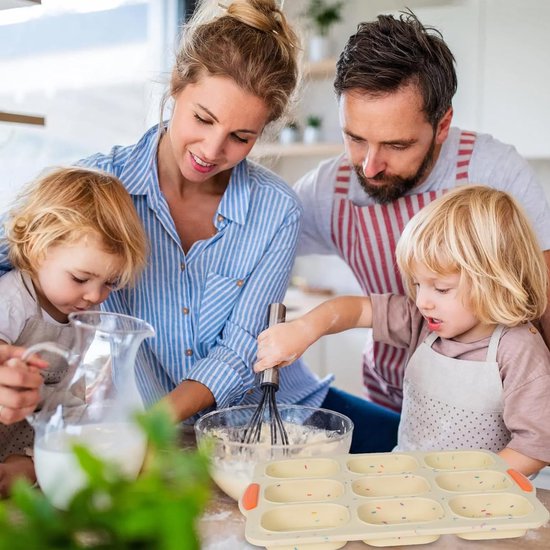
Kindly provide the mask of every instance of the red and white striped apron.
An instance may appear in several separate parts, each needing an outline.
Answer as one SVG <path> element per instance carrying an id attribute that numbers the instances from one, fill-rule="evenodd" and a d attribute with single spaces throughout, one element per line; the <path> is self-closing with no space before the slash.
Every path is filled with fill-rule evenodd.
<path id="1" fill-rule="evenodd" d="M 393 293 L 404 294 L 404 287 L 396 266 L 395 247 L 404 227 L 411 217 L 427 204 L 443 194 L 447 189 L 426 192 L 403 197 L 389 204 L 376 204 L 363 207 L 355 205 L 348 197 L 350 177 L 352 167 L 345 158 L 338 170 L 334 190 L 332 217 L 332 238 L 341 256 L 351 268 L 365 294 Z M 401 409 L 403 376 L 406 358 L 406 350 L 371 341 L 373 335 L 369 335 L 363 355 L 363 379 L 365 394 L 368 399 L 397 411 Z M 475 133 L 462 131 L 460 138 L 456 167 L 455 185 L 468 183 L 468 168 L 475 142 Z"/>

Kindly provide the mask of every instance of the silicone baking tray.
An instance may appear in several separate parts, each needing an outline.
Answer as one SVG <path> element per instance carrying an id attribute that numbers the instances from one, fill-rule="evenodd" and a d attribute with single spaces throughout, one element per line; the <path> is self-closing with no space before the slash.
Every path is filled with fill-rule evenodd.
<path id="1" fill-rule="evenodd" d="M 407 545 L 433 542 L 444 534 L 453 534 L 464 539 L 497 539 L 523 536 L 527 529 L 540 527 L 548 521 L 549 513 L 536 497 L 535 489 L 526 477 L 509 467 L 499 456 L 488 451 L 459 451 L 363 454 L 281 460 L 258 464 L 255 469 L 253 481 L 239 502 L 240 511 L 247 516 L 245 538 L 252 544 L 278 550 L 305 550 L 309 548 L 335 550 L 354 540 L 361 540 L 371 546 Z"/>

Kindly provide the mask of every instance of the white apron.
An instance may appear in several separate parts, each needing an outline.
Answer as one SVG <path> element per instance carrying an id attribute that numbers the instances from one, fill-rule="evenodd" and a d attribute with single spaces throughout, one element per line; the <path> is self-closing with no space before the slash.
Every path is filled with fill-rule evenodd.
<path id="1" fill-rule="evenodd" d="M 28 319 L 21 333 L 13 345 L 28 347 L 36 343 L 47 341 L 54 341 L 69 349 L 73 346 L 74 328 L 68 324 L 64 325 L 54 324 L 44 319 L 43 313 L 38 302 L 30 277 L 22 274 L 23 282 L 36 303 L 36 313 Z M 7 456 L 14 454 L 29 454 L 33 447 L 34 431 L 27 421 L 25 420 L 9 425 L 0 424 L 0 461 L 4 461 Z M 67 363 L 57 355 L 50 354 L 41 356 L 49 362 L 49 367 L 42 372 L 45 384 L 42 393 L 43 398 L 52 390 L 54 385 L 59 383 L 67 373 L 68 367 Z"/>
<path id="2" fill-rule="evenodd" d="M 415 451 L 446 450 L 466 448 L 483 449 L 497 452 L 505 448 L 511 438 L 503 420 L 503 387 L 498 364 L 496 360 L 498 344 L 504 327 L 498 324 L 491 337 L 485 361 L 461 360 L 445 356 L 433 350 L 432 345 L 438 337 L 436 333 L 430 333 L 411 356 L 405 371 L 403 408 L 399 426 L 397 451 Z"/>
<path id="3" fill-rule="evenodd" d="M 355 205 L 348 197 L 351 167 L 345 158 L 337 172 L 334 190 L 331 231 L 333 240 L 342 258 L 351 268 L 365 295 L 386 293 L 405 294 L 404 287 L 396 266 L 395 247 L 406 223 L 422 208 L 448 190 L 430 191 L 403 197 L 389 204 L 377 204 L 363 207 Z M 366 398 L 387 407 L 400 411 L 402 399 L 402 383 L 407 351 L 374 341 L 369 333 L 363 354 L 363 380 Z M 468 183 L 468 168 L 475 142 L 475 133 L 462 131 L 460 138 L 456 166 L 455 185 Z"/>

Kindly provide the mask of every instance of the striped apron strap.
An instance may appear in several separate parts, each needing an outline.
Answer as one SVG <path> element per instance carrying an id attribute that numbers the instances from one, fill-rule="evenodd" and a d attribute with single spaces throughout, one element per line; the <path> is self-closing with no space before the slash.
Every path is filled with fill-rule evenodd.
<path id="1" fill-rule="evenodd" d="M 398 291 L 402 288 L 401 278 L 394 273 L 393 248 L 404 224 L 419 206 L 408 211 L 405 204 L 393 205 L 374 205 L 370 207 L 355 206 L 348 196 L 352 168 L 345 159 L 338 168 L 334 185 L 332 220 L 332 238 L 341 256 L 354 273 L 364 293 Z M 406 358 L 406 350 L 380 345 L 367 338 L 363 367 L 363 378 L 366 396 L 377 403 L 396 409 L 401 398 L 400 390 L 402 374 L 401 370 Z M 385 365 L 382 369 L 383 378 L 378 377 L 371 367 L 376 363 Z M 392 270 L 392 277 L 388 277 L 388 269 Z M 392 212 L 386 212 L 389 207 Z M 398 395 L 394 396 L 397 389 Z"/>
<path id="2" fill-rule="evenodd" d="M 337 170 L 336 179 L 334 189 L 334 194 L 347 197 L 349 187 L 350 179 L 350 175 L 352 168 L 348 161 L 344 158 Z"/>
<path id="3" fill-rule="evenodd" d="M 347 200 L 350 180 L 350 175 L 352 168 L 350 164 L 344 156 L 337 170 L 334 188 L 333 207 L 331 225 L 331 233 L 332 239 L 339 251 L 341 256 L 348 262 L 348 258 L 351 252 L 350 224 L 353 217 L 353 212 L 351 206 L 351 202 Z"/>
<path id="4" fill-rule="evenodd" d="M 473 151 L 476 138 L 476 133 L 468 131 L 461 131 L 459 143 L 456 167 L 456 174 L 455 178 L 457 185 L 468 183 L 469 180 L 468 175 L 468 169 Z"/>

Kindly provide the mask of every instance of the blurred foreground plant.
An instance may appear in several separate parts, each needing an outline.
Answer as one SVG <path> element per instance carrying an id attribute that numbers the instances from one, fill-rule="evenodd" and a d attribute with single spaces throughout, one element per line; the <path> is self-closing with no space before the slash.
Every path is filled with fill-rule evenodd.
<path id="1" fill-rule="evenodd" d="M 83 447 L 75 446 L 74 451 L 89 481 L 87 486 L 75 495 L 66 512 L 52 506 L 41 492 L 22 481 L 17 483 L 9 500 L 0 502 L 0 550 L 53 550 L 89 548 L 95 549 L 194 550 L 200 548 L 196 527 L 197 519 L 203 511 L 209 496 L 209 461 L 204 451 L 183 451 L 179 448 L 177 430 L 164 410 L 157 408 L 138 416 L 137 421 L 149 438 L 150 451 L 144 470 L 136 480 L 127 480 L 115 466 L 98 459 Z"/>

